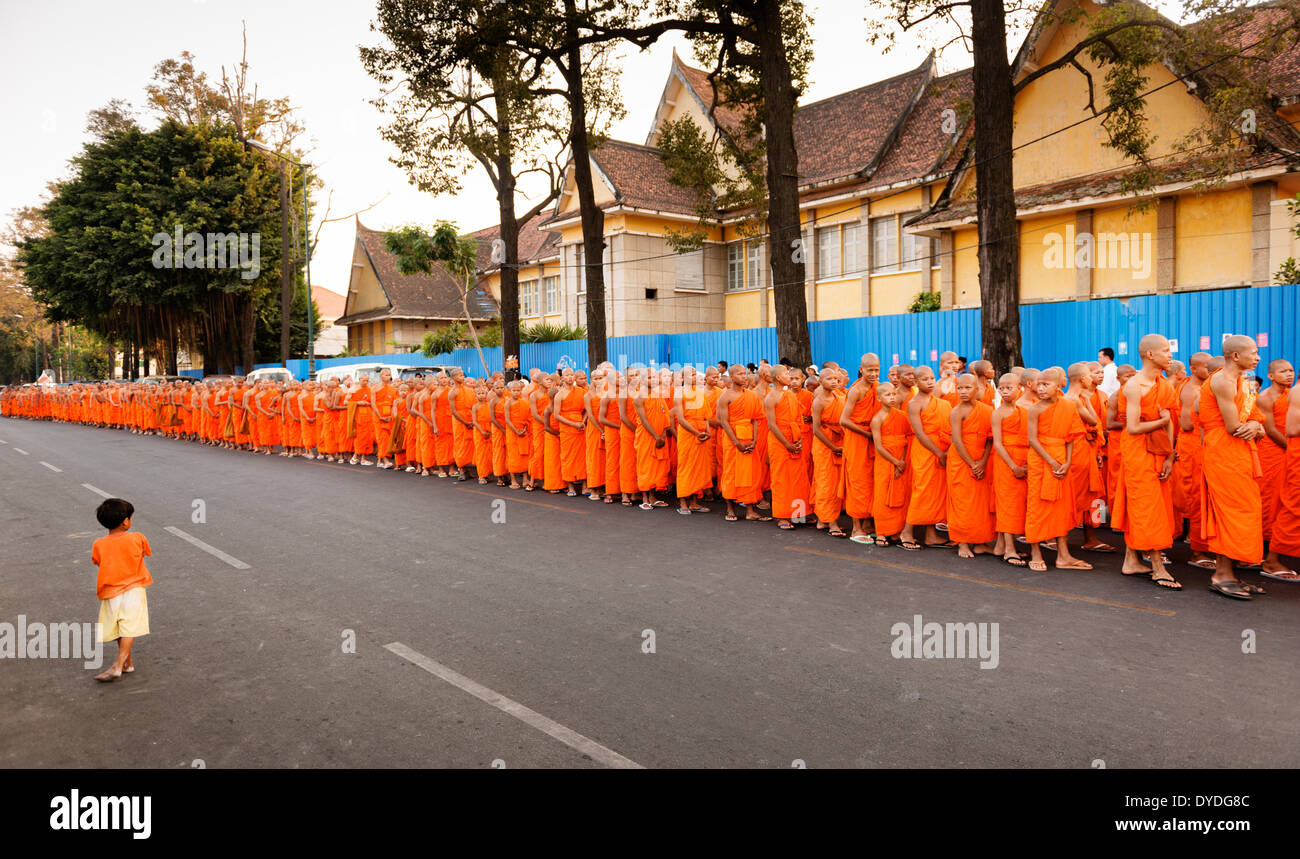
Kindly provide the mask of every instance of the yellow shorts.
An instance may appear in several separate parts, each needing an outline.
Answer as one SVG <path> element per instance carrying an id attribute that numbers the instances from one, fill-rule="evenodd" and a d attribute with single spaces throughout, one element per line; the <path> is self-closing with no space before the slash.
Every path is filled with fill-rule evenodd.
<path id="1" fill-rule="evenodd" d="M 98 620 L 100 632 L 100 641 L 105 642 L 116 640 L 120 637 L 137 637 L 149 634 L 148 607 L 145 593 L 146 588 L 141 586 L 132 588 L 114 597 L 101 600 Z"/>

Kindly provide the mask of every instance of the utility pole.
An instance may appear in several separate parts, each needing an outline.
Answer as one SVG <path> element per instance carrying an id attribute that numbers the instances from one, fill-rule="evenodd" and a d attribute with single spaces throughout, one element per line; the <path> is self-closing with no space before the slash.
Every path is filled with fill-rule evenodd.
<path id="1" fill-rule="evenodd" d="M 280 175 L 281 251 L 281 316 L 280 361 L 282 367 L 287 367 L 290 349 L 290 321 L 293 292 L 292 288 L 294 263 L 289 254 L 290 239 L 289 220 L 289 208 L 290 202 L 287 167 L 281 163 Z"/>

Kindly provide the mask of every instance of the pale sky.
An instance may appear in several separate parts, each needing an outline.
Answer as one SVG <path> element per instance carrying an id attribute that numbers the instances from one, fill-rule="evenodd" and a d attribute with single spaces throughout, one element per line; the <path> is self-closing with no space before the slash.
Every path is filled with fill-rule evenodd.
<path id="1" fill-rule="evenodd" d="M 38 202 L 48 181 L 67 175 L 69 162 L 88 137 L 84 130 L 86 113 L 120 97 L 141 109 L 155 63 L 189 49 L 210 79 L 220 80 L 220 67 L 238 62 L 241 49 L 241 20 L 247 22 L 250 75 L 264 97 L 289 96 L 306 126 L 310 161 L 325 183 L 312 217 L 319 220 L 327 193 L 333 192 L 331 218 L 383 201 L 360 217 L 368 226 L 387 229 L 411 223 L 428 225 L 439 219 L 454 220 L 465 233 L 497 222 L 494 192 L 480 172 L 471 173 L 461 194 L 436 198 L 417 191 L 388 159 L 393 152 L 377 131 L 384 118 L 368 104 L 378 87 L 361 66 L 357 46 L 378 41 L 368 27 L 375 11 L 372 1 L 308 2 L 301 0 L 212 0 L 118 0 L 114 2 L 0 0 L 0 114 L 8 119 L 0 147 L 0 216 L 7 222 L 13 209 Z M 908 36 L 887 56 L 865 44 L 864 5 L 843 0 L 811 0 L 815 57 L 808 101 L 822 98 L 903 72 L 919 63 L 927 52 Z M 623 51 L 619 63 L 627 118 L 614 128 L 613 137 L 643 143 L 668 74 L 673 45 L 690 62 L 690 48 L 679 39 L 667 39 L 645 52 Z M 312 265 L 312 282 L 339 293 L 346 292 L 354 231 L 351 219 L 325 225 Z M 963 67 L 969 63 L 956 50 L 942 61 L 941 72 Z M 142 123 L 151 128 L 158 120 L 149 112 Z"/>

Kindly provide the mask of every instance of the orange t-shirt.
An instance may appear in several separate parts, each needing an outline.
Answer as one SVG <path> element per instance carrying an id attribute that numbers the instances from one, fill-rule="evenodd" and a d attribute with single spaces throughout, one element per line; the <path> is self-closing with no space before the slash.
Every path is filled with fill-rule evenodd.
<path id="1" fill-rule="evenodd" d="M 147 537 L 138 532 L 127 531 L 98 538 L 92 545 L 92 562 L 98 566 L 97 595 L 98 599 L 109 599 L 135 587 L 151 585 L 153 580 L 144 562 L 144 558 L 153 555 Z"/>

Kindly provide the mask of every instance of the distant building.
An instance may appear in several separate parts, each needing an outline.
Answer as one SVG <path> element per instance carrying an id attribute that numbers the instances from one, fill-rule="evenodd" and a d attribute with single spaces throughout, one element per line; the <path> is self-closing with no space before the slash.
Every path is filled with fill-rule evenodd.
<path id="1" fill-rule="evenodd" d="M 321 326 L 314 341 L 313 354 L 318 357 L 328 357 L 338 355 L 348 348 L 347 328 L 337 325 L 337 320 L 345 314 L 346 297 L 320 286 L 312 286 L 312 298 L 319 310 Z"/>
<path id="2" fill-rule="evenodd" d="M 347 347 L 355 354 L 384 354 L 408 352 L 422 344 L 425 333 L 447 327 L 466 318 L 460 288 L 455 278 L 438 266 L 431 275 L 403 275 L 398 272 L 396 259 L 384 247 L 385 232 L 364 227 L 357 218 L 354 253 L 344 311 L 334 324 L 347 328 Z M 485 324 L 500 315 L 496 300 L 480 286 L 474 286 L 468 299 L 471 317 L 476 324 Z"/>

